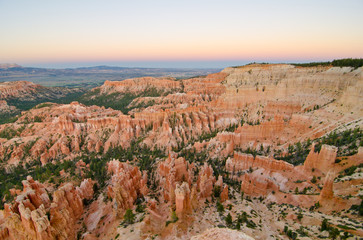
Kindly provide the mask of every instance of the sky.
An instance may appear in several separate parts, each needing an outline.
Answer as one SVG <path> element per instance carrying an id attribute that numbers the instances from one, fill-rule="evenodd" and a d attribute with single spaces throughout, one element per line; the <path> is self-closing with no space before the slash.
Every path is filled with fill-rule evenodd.
<path id="1" fill-rule="evenodd" d="M 323 61 L 349 57 L 358 58 L 363 57 L 363 0 L 306 0 L 302 1 L 284 0 L 217 0 L 185 0 L 181 1 L 163 0 L 135 0 L 131 1 L 117 0 L 64 0 L 60 1 L 40 0 L 0 0 L 0 63 L 15 63 L 25 66 L 52 67 L 71 67 L 105 65 L 135 67 L 223 67 L 251 62 L 300 62 Z"/>

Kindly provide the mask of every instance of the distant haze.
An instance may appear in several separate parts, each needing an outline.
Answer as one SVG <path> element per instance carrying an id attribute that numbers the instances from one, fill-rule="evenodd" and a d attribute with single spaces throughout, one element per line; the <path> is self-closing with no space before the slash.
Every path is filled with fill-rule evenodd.
<path id="1" fill-rule="evenodd" d="M 280 63 L 297 63 L 314 61 L 315 60 L 287 59 L 276 60 L 274 59 L 269 60 L 263 59 L 264 60 L 254 59 L 253 61 L 249 60 L 225 60 L 203 61 L 197 61 L 193 60 L 187 61 L 160 61 L 156 60 L 152 61 L 105 61 L 83 62 L 64 62 L 30 63 L 26 63 L 21 66 L 28 67 L 54 68 L 58 69 L 63 68 L 77 68 L 81 67 L 104 66 L 129 67 L 132 68 L 136 67 L 145 68 L 199 68 L 203 69 L 210 68 L 222 69 L 226 67 L 235 66 L 239 66 L 247 64 L 253 62 L 259 62 Z M 323 59 L 323 60 L 319 58 L 315 61 L 328 61 L 332 59 Z"/>
<path id="2" fill-rule="evenodd" d="M 59 62 L 37 63 L 26 63 L 21 66 L 30 67 L 53 68 L 77 68 L 82 67 L 105 66 L 110 66 L 136 68 L 138 67 L 143 68 L 216 68 L 221 69 L 229 66 L 242 65 L 249 63 L 249 61 L 243 60 L 231 60 L 221 61 L 223 60 L 215 61 L 159 61 L 157 60 L 153 61 L 104 61 L 82 62 Z"/>
<path id="3" fill-rule="evenodd" d="M 26 63 L 21 66 L 28 67 L 54 68 L 58 69 L 63 68 L 77 68 L 81 67 L 104 66 L 129 67 L 132 68 L 136 67 L 145 68 L 202 68 L 216 68 L 220 69 L 231 66 L 237 66 L 244 65 L 250 62 L 246 60 L 233 60 L 201 61 L 160 61 L 154 60 L 156 61 L 119 61 L 109 62 L 105 61 L 85 62 L 63 62 L 59 63 L 55 62 L 41 63 Z"/>
<path id="4" fill-rule="evenodd" d="M 244 1 L 238 0 L 200 0 L 196 1 L 144 0 L 129 1 L 69 0 L 58 1 L 40 0 L 33 1 L 25 0 L 0 1 L 0 63 L 16 63 L 26 66 L 53 67 L 57 68 L 104 65 L 134 67 L 167 67 L 220 68 L 233 65 L 239 65 L 254 61 L 273 62 L 296 62 L 319 61 L 350 57 L 356 58 L 363 57 L 363 0 L 357 0 L 307 0 L 303 1 L 269 0 Z"/>

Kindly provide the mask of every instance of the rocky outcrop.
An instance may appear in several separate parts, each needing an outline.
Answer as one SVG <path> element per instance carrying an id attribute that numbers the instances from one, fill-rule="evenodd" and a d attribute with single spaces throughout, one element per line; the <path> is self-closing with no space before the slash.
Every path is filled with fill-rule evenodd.
<path id="1" fill-rule="evenodd" d="M 193 174 L 193 169 L 194 165 L 189 165 L 184 158 L 176 158 L 176 153 L 170 153 L 168 157 L 165 161 L 161 162 L 158 168 L 160 186 L 163 190 L 163 198 L 173 204 L 175 203 L 175 190 L 177 186 L 177 182 L 181 184 L 185 181 L 189 188 L 192 182 Z M 184 184 L 183 190 L 184 189 L 187 191 Z M 183 192 L 182 190 L 179 192 Z M 189 190 L 190 192 L 190 187 Z"/>
<path id="2" fill-rule="evenodd" d="M 351 166 L 359 161 L 362 150 L 353 158 L 343 159 L 341 164 L 334 164 L 337 150 L 333 147 L 323 145 L 319 153 L 312 149 L 303 166 L 296 166 L 270 157 L 278 150 L 286 150 L 287 145 L 319 137 L 345 123 L 360 124 L 361 111 L 355 102 L 361 98 L 361 69 L 321 67 L 305 68 L 280 65 L 254 65 L 225 69 L 222 73 L 182 80 L 163 78 L 141 78 L 115 82 L 106 81 L 104 85 L 93 90 L 94 98 L 110 94 L 119 98 L 126 93 L 138 96 L 128 107 L 136 107 L 126 115 L 119 111 L 104 107 L 88 106 L 75 102 L 68 104 L 46 104 L 22 113 L 14 124 L 0 125 L 0 131 L 9 130 L 14 136 L 0 139 L 0 155 L 6 157 L 7 164 L 18 164 L 39 158 L 43 165 L 58 159 L 71 160 L 88 151 L 101 154 L 118 147 L 127 148 L 133 144 L 153 150 L 159 149 L 169 154 L 168 159 L 153 158 L 153 169 L 149 177 L 134 165 L 139 159 L 132 159 L 133 164 L 112 160 L 106 166 L 111 179 L 106 182 L 109 202 L 102 193 L 92 203 L 94 182 L 88 178 L 77 187 L 70 183 L 65 183 L 55 190 L 44 186 L 29 178 L 24 184 L 24 191 L 10 190 L 13 196 L 18 195 L 14 203 L 5 207 L 5 223 L 0 218 L 0 235 L 12 238 L 51 239 L 73 239 L 80 228 L 78 220 L 83 218 L 84 239 L 94 239 L 118 224 L 126 209 L 133 209 L 138 198 L 145 200 L 148 212 L 140 225 L 143 233 L 158 234 L 162 237 L 175 230 L 185 230 L 193 222 L 205 221 L 195 213 L 214 209 L 197 209 L 216 198 L 228 204 L 229 195 L 235 191 L 225 183 L 241 183 L 241 189 L 247 196 L 266 197 L 266 201 L 310 207 L 318 201 L 323 202 L 330 208 L 339 202 L 333 192 L 333 175 L 328 171 Z M 208 166 L 209 159 L 222 161 L 226 160 L 226 171 L 218 171 L 218 181 L 213 171 L 218 165 Z M 76 163 L 76 172 L 85 177 L 89 167 L 86 160 Z M 271 156 L 255 156 L 238 152 L 248 149 L 267 149 L 272 151 L 258 151 Z M 10 88 L 2 93 L 13 99 L 18 93 L 26 95 L 24 90 Z M 321 177 L 325 183 L 321 192 L 318 185 L 311 182 L 313 169 L 316 175 Z M 165 223 L 174 216 L 173 209 L 179 218 L 178 222 Z M 186 234 L 206 229 L 204 225 Z M 61 178 L 70 176 L 62 169 Z M 336 196 L 342 195 L 334 184 Z M 147 186 L 148 180 L 152 187 L 151 195 Z M 193 152 L 198 156 L 189 158 Z"/>
<path id="3" fill-rule="evenodd" d="M 34 180 L 29 176 L 26 181 L 23 181 L 23 191 L 16 199 L 13 205 L 6 205 L 5 216 L 5 225 L 9 234 L 10 239 L 75 239 L 78 228 L 76 223 L 83 213 L 83 204 L 82 200 L 85 198 L 92 198 L 93 192 L 93 185 L 88 179 L 84 180 L 79 188 L 75 188 L 70 182 L 61 187 L 53 193 L 53 200 L 51 201 L 46 190 L 43 185 Z"/>
<path id="4" fill-rule="evenodd" d="M 338 149 L 336 147 L 323 144 L 321 148 L 320 152 L 315 152 L 315 149 L 314 144 L 312 147 L 307 158 L 304 163 L 304 167 L 305 171 L 311 172 L 313 170 L 312 169 L 320 171 L 320 172 L 325 174 L 334 167 L 334 165 Z"/>
<path id="5" fill-rule="evenodd" d="M 11 113 L 16 112 L 17 108 L 16 110 L 16 107 L 12 106 L 9 106 L 5 100 L 0 100 L 0 113 Z"/>
<path id="6" fill-rule="evenodd" d="M 145 217 L 145 218 L 143 222 L 142 229 L 143 233 L 149 233 L 156 234 L 154 233 L 160 234 L 163 230 L 165 227 L 165 223 L 168 217 L 168 214 L 165 208 L 161 208 L 157 203 L 155 199 L 151 199 L 148 203 L 147 212 L 150 214 Z"/>
<path id="7" fill-rule="evenodd" d="M 301 103 L 312 100 L 307 97 L 306 94 L 310 94 L 310 98 L 313 94 L 312 90 L 318 91 L 322 88 L 327 88 L 330 90 L 341 90 L 350 85 L 353 85 L 358 78 L 357 72 L 353 72 L 352 68 L 326 67 L 310 67 L 312 68 L 297 67 L 285 64 L 267 64 L 265 65 L 254 64 L 236 68 L 225 68 L 222 72 L 229 74 L 226 80 L 226 86 L 233 86 L 245 89 L 247 93 L 251 93 L 251 91 L 260 92 L 258 98 L 250 99 L 250 101 L 255 101 L 264 98 L 266 99 L 271 98 L 278 99 L 282 97 L 286 97 L 289 93 L 292 100 L 298 101 Z M 329 95 L 329 93 L 324 92 L 324 94 Z M 296 92 L 300 90 L 300 94 Z M 246 98 L 251 94 L 247 94 Z M 323 97 L 320 101 L 324 101 Z"/>
<path id="8" fill-rule="evenodd" d="M 71 158 L 79 152 L 83 150 L 94 151 L 98 152 L 102 150 L 106 152 L 111 148 L 121 146 L 125 148 L 129 147 L 132 140 L 146 134 L 142 143 L 151 148 L 157 147 L 163 149 L 169 149 L 172 147 L 176 147 L 183 142 L 187 142 L 192 140 L 197 136 L 204 134 L 209 134 L 217 129 L 223 129 L 238 121 L 231 112 L 214 113 L 204 107 L 188 107 L 182 110 L 170 111 L 164 111 L 156 113 L 136 113 L 134 118 L 124 115 L 119 111 L 94 106 L 88 107 L 76 102 L 67 105 L 61 105 L 53 104 L 46 108 L 33 109 L 22 116 L 19 119 L 13 126 L 22 129 L 21 135 L 23 137 L 23 142 L 14 146 L 13 141 L 5 141 L 5 144 L 0 144 L 0 152 L 12 146 L 13 149 L 10 163 L 17 164 L 21 158 L 29 159 L 40 156 L 43 164 L 66 155 Z M 23 156 L 23 148 L 30 144 L 34 145 L 27 156 Z M 41 122 L 30 123 L 24 125 L 23 122 L 32 121 L 41 118 Z"/>
<path id="9" fill-rule="evenodd" d="M 226 202 L 224 201 L 228 200 L 229 196 L 228 193 L 229 193 L 228 189 L 228 185 L 225 185 L 220 195 L 220 202 Z"/>
<path id="10" fill-rule="evenodd" d="M 191 193 L 189 188 L 189 184 L 185 182 L 184 181 L 181 185 L 177 183 L 176 185 L 175 192 L 175 203 L 176 209 L 175 211 L 177 215 L 181 216 L 181 215 L 190 213 L 192 209 L 191 200 Z"/>
<path id="11" fill-rule="evenodd" d="M 302 108 L 301 109 L 301 105 L 299 102 L 287 101 L 268 101 L 266 106 L 264 109 L 264 113 L 267 118 L 271 117 L 271 118 L 275 116 L 277 114 L 283 116 L 284 119 L 288 119 L 292 117 L 293 114 L 301 112 Z"/>
<path id="12" fill-rule="evenodd" d="M 96 183 L 90 179 L 86 179 L 82 181 L 79 187 L 76 187 L 76 189 L 82 199 L 88 199 L 88 200 L 93 198 L 94 193 L 93 186 Z"/>
<path id="13" fill-rule="evenodd" d="M 106 93 L 109 94 L 115 92 L 124 93 L 128 93 L 137 94 L 144 93 L 151 90 L 156 90 L 157 92 L 162 94 L 172 92 L 181 91 L 181 85 L 180 81 L 176 81 L 170 78 L 161 78 L 145 77 L 140 78 L 128 79 L 121 81 L 106 81 L 100 88 L 102 94 Z"/>
<path id="14" fill-rule="evenodd" d="M 189 94 L 207 95 L 214 96 L 223 94 L 226 90 L 224 86 L 220 83 L 225 80 L 225 79 L 228 74 L 224 73 L 220 73 L 210 74 L 207 76 L 203 78 L 194 78 L 186 80 L 183 80 L 184 90 L 186 92 L 191 93 Z"/>
<path id="15" fill-rule="evenodd" d="M 142 174 L 138 168 L 127 163 L 123 163 L 116 160 L 108 162 L 108 172 L 112 175 L 111 180 L 111 184 L 108 188 L 108 196 L 113 199 L 116 205 L 117 212 L 117 216 L 121 218 L 127 209 L 132 209 L 134 205 L 135 200 L 139 197 L 146 195 L 148 191 L 147 184 L 147 176 L 145 172 Z"/>
<path id="16" fill-rule="evenodd" d="M 179 219 L 177 225 L 184 228 L 192 223 L 194 218 L 190 214 L 195 212 L 198 207 L 203 206 L 207 197 L 210 201 L 214 186 L 216 181 L 211 167 L 206 163 L 201 167 L 198 175 L 194 177 L 194 172 L 196 167 L 194 164 L 190 164 L 183 158 L 177 158 L 176 154 L 171 152 L 166 160 L 159 163 L 157 180 L 159 183 L 159 188 L 161 191 L 161 197 L 159 197 L 159 205 L 154 200 L 148 201 L 149 203 L 148 211 L 150 215 L 145 218 L 143 222 L 143 233 L 150 232 L 154 234 L 158 234 L 165 230 L 165 222 L 171 213 L 167 209 L 175 209 L 175 212 Z M 224 186 L 222 178 L 220 178 L 219 185 L 223 186 L 223 193 L 221 197 L 224 201 L 228 199 L 228 187 Z"/>
<path id="17" fill-rule="evenodd" d="M 238 146 L 242 147 L 249 146 L 249 142 L 265 141 L 267 138 L 269 143 L 273 141 L 278 141 L 279 137 L 283 135 L 283 132 L 287 130 L 287 125 L 284 121 L 281 116 L 276 116 L 273 120 L 256 125 L 243 124 L 245 125 L 239 127 L 233 132 L 222 132 L 217 134 L 217 140 L 225 144 L 229 143 L 233 143 L 233 146 Z M 226 154 L 230 154 L 234 152 L 230 152 L 229 152 Z M 233 149 L 229 150 L 232 151 Z"/>
<path id="18" fill-rule="evenodd" d="M 272 158 L 268 157 L 260 156 L 253 157 L 253 155 L 244 153 L 234 152 L 234 154 L 233 158 L 228 158 L 226 162 L 226 170 L 230 172 L 234 172 L 243 171 L 247 170 L 251 168 L 263 168 L 272 171 L 292 171 L 294 167 L 293 165 L 281 160 L 276 160 Z"/>
<path id="19" fill-rule="evenodd" d="M 216 180 L 214 176 L 213 175 L 213 170 L 206 162 L 201 168 L 200 173 L 198 177 L 197 184 L 199 192 L 199 198 L 209 198 L 212 194 L 214 186 L 214 184 Z"/>
<path id="20" fill-rule="evenodd" d="M 152 105 L 144 109 L 135 110 L 132 118 L 114 110 L 96 106 L 88 107 L 78 103 L 60 106 L 55 104 L 39 109 L 33 109 L 20 117 L 16 125 L 41 117 L 42 122 L 30 123 L 21 134 L 25 137 L 29 136 L 40 137 L 49 144 L 50 154 L 45 148 L 33 153 L 33 157 L 42 156 L 42 162 L 45 163 L 64 154 L 68 155 L 85 149 L 92 151 L 107 150 L 115 146 L 129 147 L 130 140 L 140 137 L 142 133 L 149 132 L 142 142 L 150 147 L 171 148 L 192 140 L 203 134 L 209 134 L 217 129 L 221 130 L 233 125 L 240 126 L 233 132 L 219 133 L 216 139 L 220 145 L 228 144 L 222 154 L 226 156 L 233 153 L 233 147 L 246 147 L 264 144 L 273 147 L 282 142 L 294 142 L 304 140 L 312 136 L 319 137 L 340 123 L 333 110 L 340 111 L 343 115 L 356 108 L 351 96 L 356 100 L 361 96 L 360 86 L 362 85 L 362 69 L 326 67 L 301 68 L 285 64 L 257 65 L 232 68 L 227 68 L 220 73 L 179 81 L 167 78 L 140 78 L 114 82 L 108 81 L 97 90 L 100 94 L 123 93 L 144 93 L 152 89 L 159 91 L 162 96 L 135 99 L 134 105 L 155 101 Z M 23 88 L 33 89 L 35 85 L 26 81 L 16 83 L 2 83 L 5 90 L 1 92 L 9 96 L 23 94 Z M 358 109 L 350 115 L 346 115 L 342 122 L 348 122 L 362 111 Z M 69 137 L 73 141 L 65 148 L 64 141 L 59 143 L 58 138 Z M 327 111 L 313 111 L 316 105 L 332 107 Z M 334 98 L 341 105 L 348 101 L 352 107 L 342 108 L 334 104 Z M 328 128 L 321 127 L 318 123 L 327 121 L 331 123 Z M 245 124 L 241 126 L 237 124 L 243 119 L 253 125 Z M 17 163 L 22 156 L 14 156 L 13 163 Z M 5 145 L 12 144 L 8 141 Z"/>
<path id="21" fill-rule="evenodd" d="M 86 232 L 83 236 L 87 239 L 95 239 L 102 234 L 106 234 L 108 231 L 112 231 L 112 227 L 117 223 L 116 213 L 112 201 L 105 201 L 105 196 L 101 194 L 97 200 L 93 201 L 90 205 L 88 209 L 87 214 L 84 218 L 84 224 Z"/>
<path id="22" fill-rule="evenodd" d="M 0 228 L 0 239 L 8 239 L 9 235 L 8 229 L 6 228 Z"/>
<path id="23" fill-rule="evenodd" d="M 226 162 L 226 170 L 229 171 L 234 179 L 241 181 L 241 190 L 248 195 L 255 196 L 267 196 L 271 193 L 275 194 L 276 192 L 287 193 L 294 192 L 297 186 L 295 183 L 298 182 L 302 184 L 298 186 L 302 189 L 307 188 L 314 189 L 316 188 L 311 182 L 302 182 L 301 178 L 306 180 L 307 176 L 301 171 L 302 166 L 296 167 L 284 161 L 274 159 L 269 157 L 260 156 L 252 157 L 254 155 L 235 152 L 233 158 L 228 158 Z M 271 197 L 275 200 L 280 201 L 279 196 Z"/>
<path id="24" fill-rule="evenodd" d="M 248 195 L 255 196 L 266 196 L 268 193 L 278 189 L 278 187 L 270 180 L 264 177 L 260 177 L 249 174 L 245 174 L 243 177 L 241 187 L 241 191 Z"/>
<path id="25" fill-rule="evenodd" d="M 324 180 L 324 183 L 323 188 L 319 196 L 319 200 L 321 201 L 327 199 L 332 199 L 334 196 L 333 186 L 335 175 L 334 171 L 329 171 Z"/>
<path id="26" fill-rule="evenodd" d="M 214 188 L 220 188 L 218 189 L 222 192 L 220 192 L 220 202 L 226 202 L 224 201 L 228 200 L 229 196 L 228 194 L 229 190 L 228 189 L 228 185 L 223 183 L 223 177 L 220 175 L 214 185 Z"/>
<path id="27" fill-rule="evenodd" d="M 0 84 L 0 99 L 4 99 L 3 100 L 7 99 L 11 97 L 24 97 L 21 95 L 26 94 L 33 93 L 37 91 L 37 88 L 39 88 L 42 86 L 32 83 L 33 82 L 22 81 L 18 81 L 16 82 L 4 82 Z"/>
<path id="28" fill-rule="evenodd" d="M 59 87 L 46 87 L 26 81 L 15 81 L 11 82 L 0 82 L 0 113 L 13 113 L 18 110 L 13 106 L 9 106 L 6 101 L 11 99 L 12 100 L 16 100 L 19 104 L 23 101 L 28 103 L 34 101 L 34 102 L 38 100 L 49 101 L 67 96 L 68 94 L 75 93 L 80 91 L 80 89 L 71 89 Z"/>

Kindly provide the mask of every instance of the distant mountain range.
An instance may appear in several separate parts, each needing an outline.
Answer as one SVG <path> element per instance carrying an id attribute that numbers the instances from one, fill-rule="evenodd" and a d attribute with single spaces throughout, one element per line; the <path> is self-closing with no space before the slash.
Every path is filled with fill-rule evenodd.
<path id="1" fill-rule="evenodd" d="M 48 68 L 24 67 L 17 64 L 0 64 L 0 82 L 11 81 L 29 81 L 49 87 L 76 87 L 91 88 L 102 85 L 107 80 L 113 81 L 117 80 L 121 80 L 129 78 L 142 77 L 148 76 L 155 77 L 167 76 L 177 78 L 189 78 L 195 76 L 206 75 L 212 73 L 218 72 L 222 69 L 216 69 L 212 68 L 208 69 L 178 68 L 134 68 L 110 66 L 99 66 L 75 68 L 56 69 Z"/>
<path id="2" fill-rule="evenodd" d="M 0 71 L 26 71 L 30 70 L 47 71 L 67 71 L 88 70 L 115 70 L 136 69 L 145 69 L 158 71 L 159 70 L 172 70 L 176 72 L 183 72 L 193 70 L 201 70 L 208 71 L 212 70 L 215 71 L 219 71 L 223 68 L 156 68 L 134 67 L 125 67 L 113 66 L 103 65 L 86 67 L 68 68 L 48 68 L 30 67 L 26 67 L 13 63 L 3 63 L 5 64 L 0 64 Z"/>

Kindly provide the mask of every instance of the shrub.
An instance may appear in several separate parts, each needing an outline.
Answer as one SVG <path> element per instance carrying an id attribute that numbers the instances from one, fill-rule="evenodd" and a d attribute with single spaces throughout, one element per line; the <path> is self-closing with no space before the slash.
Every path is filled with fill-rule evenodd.
<path id="1" fill-rule="evenodd" d="M 232 217 L 229 212 L 226 218 L 225 217 L 226 224 L 230 226 L 232 223 Z"/>
<path id="2" fill-rule="evenodd" d="M 327 219 L 323 219 L 321 226 L 321 229 L 319 230 L 324 231 L 329 229 L 329 224 Z"/>
<path id="3" fill-rule="evenodd" d="M 221 191 L 221 187 L 216 185 L 213 190 L 213 194 L 215 198 L 216 198 L 220 197 Z"/>
<path id="4" fill-rule="evenodd" d="M 131 209 L 127 209 L 124 215 L 124 221 L 129 224 L 133 224 L 135 219 L 135 216 L 132 210 Z"/>
<path id="5" fill-rule="evenodd" d="M 14 128 L 6 127 L 5 129 L 0 132 L 0 138 L 5 138 L 9 140 L 18 135 L 19 134 L 18 131 L 13 129 Z"/>
<path id="6" fill-rule="evenodd" d="M 217 207 L 217 211 L 220 213 L 224 212 L 224 207 L 218 200 L 216 205 Z"/>
<path id="7" fill-rule="evenodd" d="M 314 175 L 311 181 L 311 182 L 315 184 L 317 181 L 316 176 Z"/>

